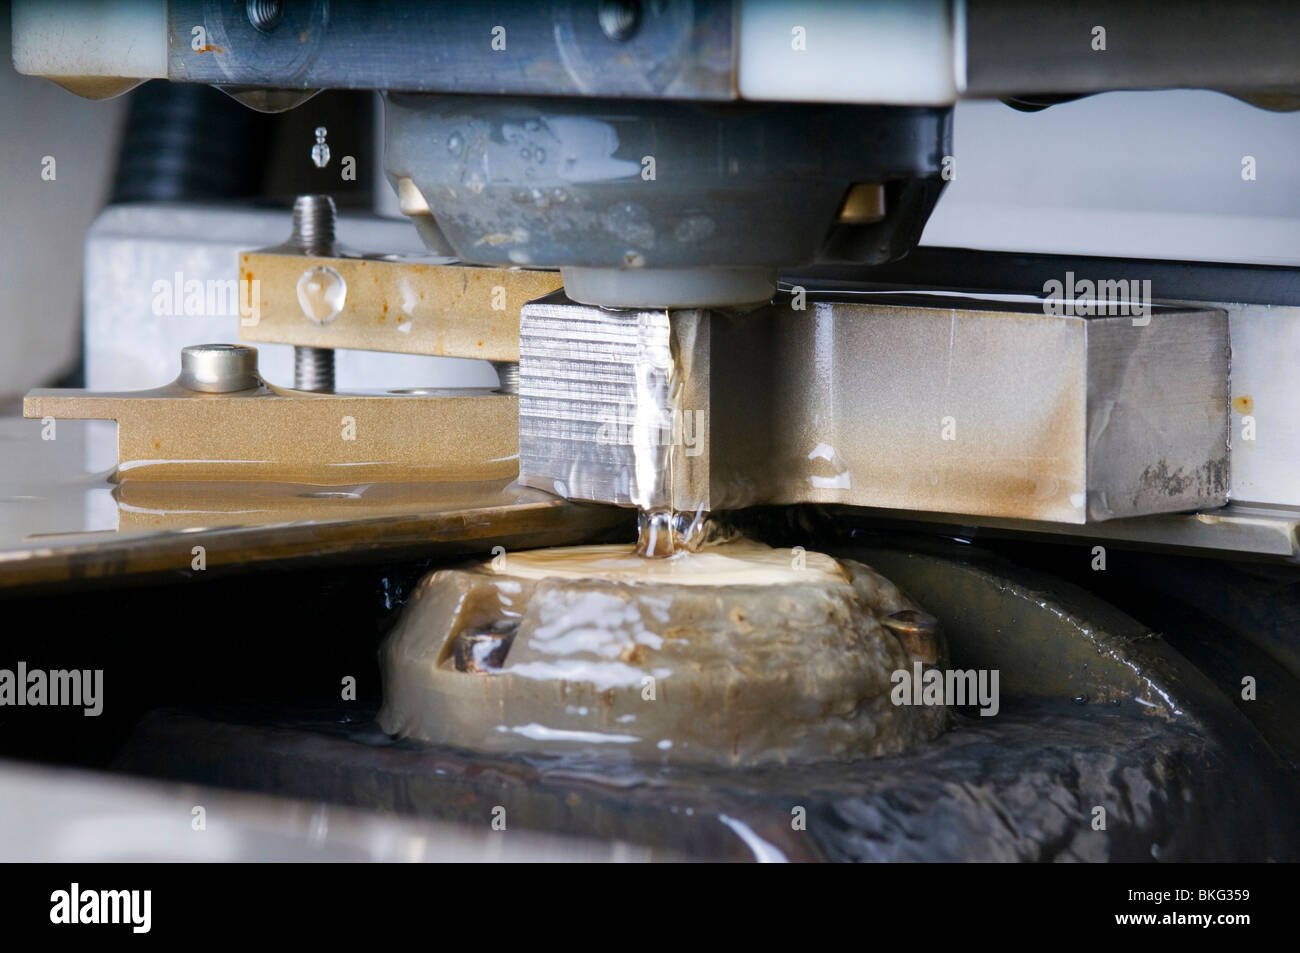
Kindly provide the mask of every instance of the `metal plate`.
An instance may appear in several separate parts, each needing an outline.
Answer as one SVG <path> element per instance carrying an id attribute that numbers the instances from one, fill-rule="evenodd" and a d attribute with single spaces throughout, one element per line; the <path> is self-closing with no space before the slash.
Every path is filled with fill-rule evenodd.
<path id="1" fill-rule="evenodd" d="M 515 396 L 484 391 L 449 391 L 407 395 L 313 394 L 265 385 L 234 393 L 201 393 L 173 384 L 150 391 L 107 394 L 78 390 L 34 390 L 24 400 L 24 416 L 46 421 L 64 418 L 118 420 L 118 478 L 134 480 L 204 480 L 288 481 L 328 485 L 373 481 L 460 481 L 509 479 L 515 476 L 517 452 Z"/>
<path id="2" fill-rule="evenodd" d="M 515 362 L 518 358 L 518 315 L 523 303 L 550 293 L 563 286 L 559 273 L 505 268 L 478 267 L 442 260 L 395 260 L 361 257 L 319 257 L 267 249 L 240 255 L 239 280 L 257 284 L 260 305 L 256 321 L 249 317 L 240 319 L 240 340 L 340 349 L 370 350 Z M 309 320 L 300 304 L 298 286 L 303 276 L 314 269 L 330 269 L 347 287 L 339 312 L 325 324 Z"/>
<path id="3" fill-rule="evenodd" d="M 14 592 L 35 584 L 118 580 L 142 574 L 246 573 L 255 566 L 346 558 L 357 560 L 392 554 L 462 555 L 488 552 L 493 545 L 521 548 L 587 542 L 613 532 L 632 540 L 635 530 L 629 513 L 613 508 L 577 505 L 503 480 L 463 484 L 361 484 L 330 487 L 291 484 L 150 482 L 111 483 L 106 474 L 86 473 L 81 466 L 85 425 L 78 421 L 60 422 L 56 441 L 41 440 L 41 422 L 0 418 L 0 441 L 6 463 L 0 475 L 0 589 Z M 196 568 L 196 547 L 203 547 L 203 569 Z"/>

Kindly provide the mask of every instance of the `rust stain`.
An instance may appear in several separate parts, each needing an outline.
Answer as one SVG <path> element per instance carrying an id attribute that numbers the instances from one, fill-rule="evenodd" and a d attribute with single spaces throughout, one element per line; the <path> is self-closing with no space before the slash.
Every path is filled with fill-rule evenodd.
<path id="1" fill-rule="evenodd" d="M 195 52 L 202 53 L 206 53 L 210 52 L 219 53 L 224 53 L 224 49 L 214 45 L 208 44 L 198 48 Z"/>
<path id="2" fill-rule="evenodd" d="M 1232 404 L 1234 410 L 1240 414 L 1247 415 L 1254 412 L 1254 403 L 1253 398 L 1248 395 L 1243 395 L 1233 399 Z"/>

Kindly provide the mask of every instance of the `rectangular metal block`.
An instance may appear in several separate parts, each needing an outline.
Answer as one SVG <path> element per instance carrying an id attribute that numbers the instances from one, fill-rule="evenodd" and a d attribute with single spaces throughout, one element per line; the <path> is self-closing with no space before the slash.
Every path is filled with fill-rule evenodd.
<path id="1" fill-rule="evenodd" d="M 560 291 L 522 307 L 520 323 L 520 482 L 567 497 L 631 505 L 640 491 L 653 492 L 646 479 L 638 480 L 633 434 L 639 412 L 660 415 L 668 411 L 667 381 L 661 381 L 650 391 L 654 367 L 667 367 L 671 357 L 671 330 L 667 311 L 616 311 L 573 304 Z M 653 453 L 650 463 L 658 474 L 668 463 L 667 447 L 662 454 Z M 703 312 L 676 312 L 679 333 L 688 320 L 698 320 Z"/>
<path id="2" fill-rule="evenodd" d="M 1300 389 L 1296 386 L 1295 355 L 1300 353 L 1300 307 L 1224 303 L 1212 306 L 1222 307 L 1229 315 L 1232 350 L 1232 475 L 1231 497 L 1234 501 L 1295 507 L 1300 501 Z"/>
<path id="3" fill-rule="evenodd" d="M 744 316 L 717 312 L 616 312 L 576 305 L 558 295 L 525 306 L 521 322 L 521 481 L 571 497 L 627 504 L 644 494 L 631 421 L 651 421 L 661 428 L 662 490 L 676 510 L 728 509 L 757 504 L 825 503 L 1078 524 L 1115 518 L 1222 506 L 1228 493 L 1228 323 L 1222 310 L 1154 308 L 1148 316 L 1085 317 L 1044 315 L 1041 303 L 913 294 L 810 301 L 807 310 L 793 310 L 789 298 Z M 674 361 L 668 387 L 637 389 L 652 350 L 665 350 Z"/>
<path id="4" fill-rule="evenodd" d="M 239 279 L 259 291 L 256 317 L 240 317 L 240 340 L 327 348 L 381 351 L 514 362 L 518 360 L 518 311 L 523 303 L 562 287 L 559 272 L 470 266 L 449 260 L 391 260 L 380 257 L 313 256 L 274 248 L 240 254 Z M 336 315 L 321 324 L 308 318 L 299 302 L 300 286 L 312 269 L 329 269 L 346 290 Z"/>

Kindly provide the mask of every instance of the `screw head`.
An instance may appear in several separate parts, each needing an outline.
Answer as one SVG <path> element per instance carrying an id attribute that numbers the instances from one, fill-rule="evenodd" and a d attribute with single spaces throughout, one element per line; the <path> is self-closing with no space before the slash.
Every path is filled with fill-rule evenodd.
<path id="1" fill-rule="evenodd" d="M 205 344 L 183 347 L 181 354 L 181 373 L 177 383 L 190 390 L 209 393 L 228 393 L 251 389 L 259 385 L 257 350 L 248 346 L 228 344 Z"/>

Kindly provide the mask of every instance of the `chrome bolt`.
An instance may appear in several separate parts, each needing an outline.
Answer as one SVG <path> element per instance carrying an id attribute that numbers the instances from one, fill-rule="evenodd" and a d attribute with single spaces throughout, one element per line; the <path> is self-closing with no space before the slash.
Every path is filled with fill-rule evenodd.
<path id="1" fill-rule="evenodd" d="M 329 393 L 333 391 L 335 386 L 334 353 L 333 349 L 302 346 L 294 346 L 294 385 L 296 389 L 308 391 Z"/>
<path id="2" fill-rule="evenodd" d="M 325 195 L 301 195 L 296 198 L 293 209 L 293 234 L 290 240 L 306 254 L 327 255 L 331 253 L 335 237 L 336 207 L 332 197 Z"/>
<path id="3" fill-rule="evenodd" d="M 211 393 L 231 393 L 250 389 L 259 386 L 257 350 L 249 346 L 226 344 L 203 344 L 184 347 L 181 352 L 181 373 L 177 383 L 190 390 Z"/>
<path id="4" fill-rule="evenodd" d="M 295 201 L 293 211 L 293 234 L 290 241 L 307 254 L 327 255 L 332 252 L 335 235 L 336 207 L 331 197 L 324 195 L 300 195 Z M 301 346 L 294 346 L 294 385 L 296 389 L 317 392 L 333 392 L 335 383 L 335 363 L 333 349 Z"/>

